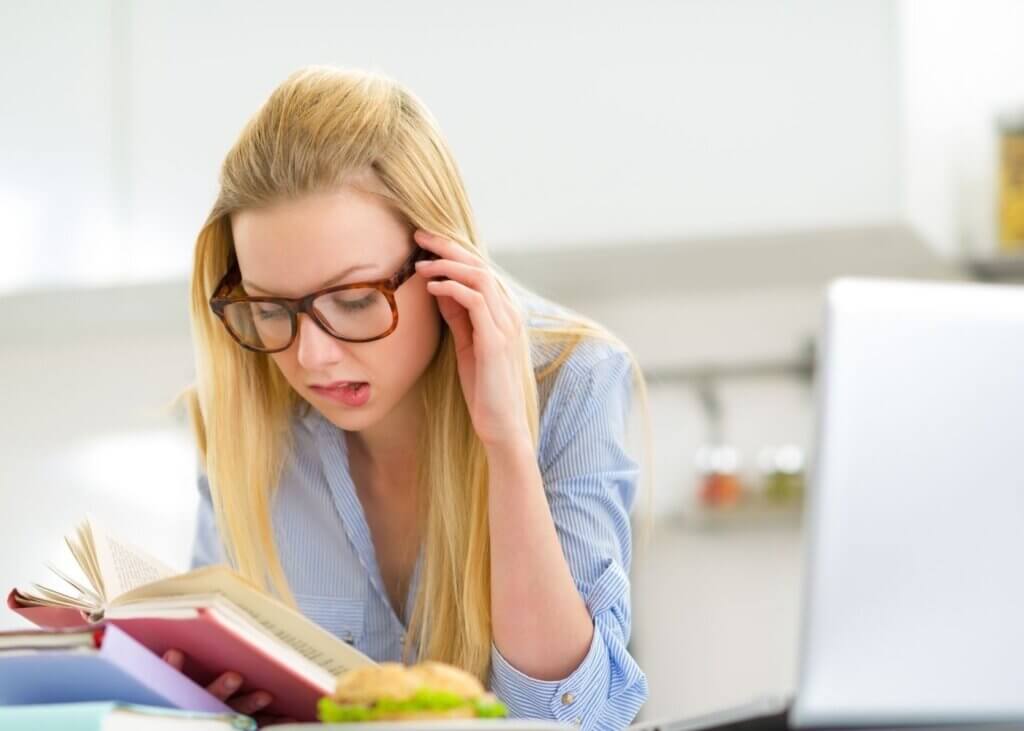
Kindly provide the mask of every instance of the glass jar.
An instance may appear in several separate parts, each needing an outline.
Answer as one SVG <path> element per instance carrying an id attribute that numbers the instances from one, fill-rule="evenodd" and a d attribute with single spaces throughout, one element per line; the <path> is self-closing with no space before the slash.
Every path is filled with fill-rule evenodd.
<path id="1" fill-rule="evenodd" d="M 999 246 L 1001 251 L 1008 253 L 1024 252 L 1024 108 L 1001 116 L 998 123 L 999 131 Z"/>
<path id="2" fill-rule="evenodd" d="M 769 447 L 760 451 L 758 460 L 761 477 L 761 493 L 767 501 L 778 504 L 791 504 L 802 500 L 805 488 L 804 451 L 796 445 L 785 445 L 777 447 Z"/>
<path id="3" fill-rule="evenodd" d="M 738 449 L 730 445 L 707 445 L 698 449 L 695 460 L 699 480 L 698 499 L 702 506 L 710 508 L 725 508 L 735 506 L 742 500 L 744 491 L 739 472 L 741 460 Z"/>

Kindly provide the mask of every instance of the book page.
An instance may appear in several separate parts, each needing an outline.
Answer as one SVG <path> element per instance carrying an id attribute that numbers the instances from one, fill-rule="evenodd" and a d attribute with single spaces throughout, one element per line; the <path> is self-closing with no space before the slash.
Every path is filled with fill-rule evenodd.
<path id="1" fill-rule="evenodd" d="M 136 601 L 199 595 L 219 594 L 255 620 L 264 631 L 334 676 L 363 665 L 376 664 L 373 660 L 277 599 L 263 592 L 230 568 L 220 565 L 205 567 L 140 587 L 121 596 L 113 604 L 123 606 Z"/>
<path id="2" fill-rule="evenodd" d="M 50 606 L 69 607 L 91 612 L 104 605 L 102 578 L 98 575 L 90 545 L 85 534 L 85 525 L 77 527 L 75 536 L 66 536 L 62 539 L 68 551 L 55 557 L 56 563 L 47 560 L 45 564 L 53 574 L 75 590 L 78 594 L 70 594 L 65 586 L 59 589 L 34 582 L 29 589 L 18 587 L 18 601 L 38 606 Z"/>
<path id="3" fill-rule="evenodd" d="M 111 602 L 121 595 L 138 587 L 175 575 L 176 571 L 137 547 L 113 537 L 100 526 L 95 519 L 90 517 L 86 523 L 86 529 L 90 537 L 99 573 L 103 580 L 103 587 L 107 603 Z"/>
<path id="4" fill-rule="evenodd" d="M 65 543 L 80 569 L 85 573 L 88 581 L 95 591 L 99 598 L 97 605 L 101 606 L 106 602 L 107 596 L 102 576 L 97 563 L 88 523 L 83 523 L 77 527 L 75 537 L 65 537 Z"/>

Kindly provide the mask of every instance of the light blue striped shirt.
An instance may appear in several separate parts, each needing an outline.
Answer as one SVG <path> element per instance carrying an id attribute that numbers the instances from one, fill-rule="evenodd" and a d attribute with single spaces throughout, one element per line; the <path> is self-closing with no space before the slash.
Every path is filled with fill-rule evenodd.
<path id="1" fill-rule="evenodd" d="M 594 621 L 595 630 L 589 650 L 580 665 L 564 679 L 551 681 L 532 678 L 511 665 L 492 642 L 490 688 L 509 708 L 510 716 L 576 723 L 587 729 L 622 729 L 630 723 L 649 694 L 646 676 L 628 651 L 631 622 L 630 590 L 631 532 L 629 515 L 636 493 L 639 466 L 626 451 L 625 438 L 632 393 L 630 362 L 623 350 L 590 340 L 579 344 L 557 373 L 538 384 L 541 409 L 538 461 L 552 517 L 572 575 Z M 399 661 L 422 565 L 422 552 L 415 566 L 403 617 L 398 617 L 389 600 L 377 563 L 371 534 L 348 469 L 346 443 L 342 431 L 311 407 L 294 417 L 295 451 L 288 459 L 273 503 L 273 522 L 281 562 L 300 609 L 306 616 L 377 661 Z M 225 561 L 218 537 L 207 479 L 199 470 L 200 505 L 192 561 L 192 567 Z M 523 314 L 531 324 L 544 326 L 532 313 L 550 311 L 558 306 L 533 294 L 517 293 L 521 303 L 528 297 L 530 310 Z M 555 356 L 554 346 L 534 341 L 531 349 L 537 370 Z"/>

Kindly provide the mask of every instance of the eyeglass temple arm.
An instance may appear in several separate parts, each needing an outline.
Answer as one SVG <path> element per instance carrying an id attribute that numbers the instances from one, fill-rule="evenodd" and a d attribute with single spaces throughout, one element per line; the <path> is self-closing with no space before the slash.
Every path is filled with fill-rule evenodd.
<path id="1" fill-rule="evenodd" d="M 432 260 L 440 258 L 437 254 L 421 247 L 418 247 L 391 279 L 389 284 L 394 290 L 412 276 L 415 272 L 415 266 L 416 262 L 424 260 Z"/>

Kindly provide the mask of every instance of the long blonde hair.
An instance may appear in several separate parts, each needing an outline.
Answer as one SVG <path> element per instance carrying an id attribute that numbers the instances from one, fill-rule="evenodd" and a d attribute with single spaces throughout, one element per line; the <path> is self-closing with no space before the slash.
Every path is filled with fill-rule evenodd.
<path id="1" fill-rule="evenodd" d="M 233 252 L 231 213 L 335 189 L 370 169 L 410 224 L 452 239 L 490 261 L 475 229 L 472 213 L 457 166 L 430 112 L 412 93 L 385 74 L 309 65 L 288 76 L 250 120 L 222 163 L 219 194 L 196 240 L 190 300 L 197 378 L 182 394 L 212 494 L 219 534 L 229 561 L 245 577 L 296 606 L 276 550 L 270 510 L 271 499 L 292 444 L 290 417 L 302 399 L 289 385 L 270 356 L 241 349 L 209 310 L 208 301 Z M 472 426 L 459 383 L 452 339 L 446 327 L 436 356 L 422 375 L 424 429 L 418 449 L 418 494 L 425 496 L 421 520 L 425 559 L 405 646 L 406 658 L 416 646 L 420 657 L 452 663 L 487 681 L 491 640 L 488 475 L 485 451 Z M 517 360 L 534 446 L 538 438 L 538 380 L 551 376 L 583 338 L 596 338 L 627 347 L 598 324 L 576 316 L 558 319 L 542 329 L 527 328 Z M 554 361 L 535 373 L 530 350 L 531 337 L 562 345 Z M 639 385 L 646 417 L 646 389 L 634 358 L 634 383 Z M 502 272 L 504 282 L 521 286 Z"/>

